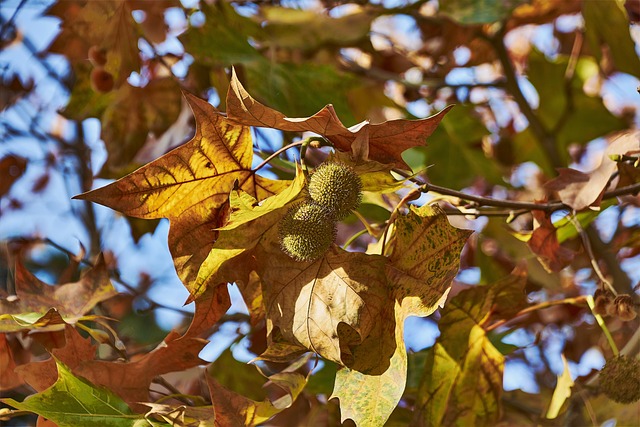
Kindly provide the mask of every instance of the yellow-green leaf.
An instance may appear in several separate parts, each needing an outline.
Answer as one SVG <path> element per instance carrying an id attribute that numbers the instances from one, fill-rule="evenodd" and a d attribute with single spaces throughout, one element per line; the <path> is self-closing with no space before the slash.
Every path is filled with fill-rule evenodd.
<path id="1" fill-rule="evenodd" d="M 18 402 L 12 399 L 2 399 L 2 402 L 21 410 L 33 412 L 54 422 L 60 427 L 75 427 L 79 426 L 92 427 L 138 427 L 151 425 L 140 414 L 134 414 L 126 403 L 119 397 L 105 388 L 96 386 L 82 378 L 74 376 L 68 368 L 60 362 L 56 361 L 58 372 L 58 379 L 54 385 L 45 391 L 29 396 L 22 402 Z"/>

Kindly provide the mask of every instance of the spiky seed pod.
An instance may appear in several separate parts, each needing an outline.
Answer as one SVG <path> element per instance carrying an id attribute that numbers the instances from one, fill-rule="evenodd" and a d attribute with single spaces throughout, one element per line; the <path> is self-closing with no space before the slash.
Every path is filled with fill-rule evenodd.
<path id="1" fill-rule="evenodd" d="M 313 202 L 307 202 L 293 206 L 281 220 L 279 226 L 279 236 L 282 250 L 291 257 L 299 261 L 313 261 L 323 255 L 330 247 L 336 237 L 336 221 L 327 209 Z"/>
<path id="2" fill-rule="evenodd" d="M 600 373 L 600 388 L 603 393 L 612 400 L 616 402 L 626 404 L 635 402 L 640 400 L 640 360 L 634 357 L 619 356 L 608 360 Z"/>
<path id="3" fill-rule="evenodd" d="M 608 314 L 608 311 L 612 304 L 615 297 L 612 292 L 607 289 L 597 289 L 594 294 L 594 313 L 604 316 Z"/>
<path id="4" fill-rule="evenodd" d="M 308 187 L 309 196 L 315 202 L 327 208 L 337 220 L 344 219 L 350 212 L 358 207 L 361 201 L 362 193 L 362 181 L 355 171 L 350 167 L 342 163 L 328 162 L 319 166 L 310 177 L 310 181 Z"/>
<path id="5" fill-rule="evenodd" d="M 634 305 L 634 300 L 630 295 L 626 294 L 618 295 L 613 302 L 615 309 L 615 314 L 623 321 L 630 321 L 636 318 L 637 314 Z"/>

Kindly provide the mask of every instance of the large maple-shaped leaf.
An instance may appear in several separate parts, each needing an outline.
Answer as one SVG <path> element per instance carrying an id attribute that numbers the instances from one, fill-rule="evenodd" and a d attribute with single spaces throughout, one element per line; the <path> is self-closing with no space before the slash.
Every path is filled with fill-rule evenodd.
<path id="1" fill-rule="evenodd" d="M 64 321 L 74 323 L 87 313 L 98 303 L 112 297 L 117 293 L 111 284 L 107 270 L 102 256 L 100 256 L 94 267 L 85 272 L 78 282 L 51 286 L 41 281 L 24 267 L 20 260 L 16 264 L 15 290 L 16 296 L 8 299 L 6 295 L 0 294 L 0 331 L 5 332 L 39 328 L 50 325 L 56 325 L 60 328 Z"/>
<path id="2" fill-rule="evenodd" d="M 257 175 L 250 169 L 253 153 L 249 127 L 235 124 L 224 118 L 212 105 L 190 94 L 185 94 L 196 119 L 196 134 L 191 141 L 111 184 L 75 197 L 96 202 L 112 208 L 131 216 L 142 218 L 170 218 L 169 245 L 178 274 L 194 299 L 198 296 L 193 287 L 201 264 L 209 253 L 217 236 L 215 229 L 223 224 L 225 212 L 223 208 L 228 204 L 229 194 L 237 182 L 238 188 L 260 200 L 279 192 L 287 186 L 288 182 L 270 180 Z"/>
<path id="3" fill-rule="evenodd" d="M 340 364 L 344 364 L 342 348 L 345 343 L 358 344 L 367 336 L 379 320 L 379 313 L 388 297 L 384 268 L 385 258 L 380 256 L 346 252 L 336 247 L 331 248 L 325 255 L 313 262 L 297 262 L 281 251 L 273 229 L 273 238 L 267 238 L 257 251 L 258 272 L 263 282 L 263 294 L 266 311 L 268 334 L 277 328 L 285 339 L 295 345 L 304 347 Z"/>
<path id="4" fill-rule="evenodd" d="M 386 269 L 391 295 L 395 303 L 393 308 L 383 311 L 377 328 L 362 345 L 353 349 L 353 361 L 348 368 L 344 368 L 337 372 L 335 387 L 331 396 L 340 399 L 341 415 L 343 421 L 348 418 L 353 419 L 357 425 L 382 425 L 397 405 L 404 391 L 407 373 L 407 358 L 404 340 L 404 320 L 411 315 L 428 316 L 444 302 L 452 279 L 458 271 L 461 250 L 472 231 L 458 229 L 450 225 L 444 213 L 437 207 L 424 206 L 420 208 L 411 207 L 409 214 L 398 216 L 395 244 Z M 381 357 L 390 357 L 389 362 L 382 364 Z"/>
<path id="5" fill-rule="evenodd" d="M 441 333 L 430 353 L 425 366 L 422 383 L 419 390 L 416 413 L 414 419 L 416 425 L 434 426 L 465 425 L 483 426 L 496 424 L 500 411 L 499 403 L 502 391 L 502 377 L 504 358 L 488 338 L 484 328 L 497 305 L 522 304 L 526 274 L 520 270 L 515 270 L 513 274 L 502 279 L 492 285 L 471 288 L 461 292 L 449 301 L 443 311 L 439 324 Z M 504 297 L 520 292 L 521 298 L 511 302 Z"/>
<path id="6" fill-rule="evenodd" d="M 73 375 L 70 369 L 61 362 L 56 361 L 58 379 L 51 387 L 46 390 L 28 397 L 22 402 L 18 402 L 12 399 L 2 399 L 3 403 L 10 405 L 21 410 L 33 412 L 54 422 L 60 427 L 74 427 L 79 426 L 94 427 L 126 427 L 137 426 L 141 427 L 152 425 L 141 415 L 136 415 L 126 403 L 110 390 L 97 386 L 82 378 Z"/>
<path id="7" fill-rule="evenodd" d="M 428 137 L 432 134 L 446 113 L 452 107 L 448 107 L 437 114 L 428 118 L 417 120 L 407 120 L 401 119 L 388 121 L 380 124 L 361 123 L 348 129 L 341 122 L 332 106 L 328 105 L 312 116 L 304 118 L 289 118 L 282 113 L 258 102 L 245 90 L 234 71 L 232 75 L 227 100 L 227 112 L 229 119 L 250 126 L 268 127 L 288 131 L 302 132 L 309 131 L 323 136 L 333 143 L 338 150 L 345 151 L 351 151 L 351 146 L 358 136 L 368 132 L 369 158 L 382 163 L 390 163 L 407 170 L 407 166 L 400 154 L 409 148 L 423 145 Z"/>

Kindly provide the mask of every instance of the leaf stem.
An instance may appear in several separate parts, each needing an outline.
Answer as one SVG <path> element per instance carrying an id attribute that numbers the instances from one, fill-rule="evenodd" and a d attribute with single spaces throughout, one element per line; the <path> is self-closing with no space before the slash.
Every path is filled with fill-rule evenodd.
<path id="1" fill-rule="evenodd" d="M 595 305 L 594 299 L 591 295 L 587 295 L 587 302 L 591 310 L 593 315 L 604 334 L 615 357 L 619 355 L 619 351 L 615 342 L 602 317 L 594 311 Z"/>
<path id="2" fill-rule="evenodd" d="M 284 152 L 285 152 L 291 148 L 298 146 L 302 146 L 303 145 L 305 140 L 300 140 L 302 141 L 297 141 L 279 149 L 269 156 L 255 168 L 251 171 L 254 173 L 256 172 L 268 164 L 270 161 Z"/>
<path id="3" fill-rule="evenodd" d="M 532 312 L 543 309 L 558 305 L 563 305 L 568 304 L 573 305 L 577 305 L 587 301 L 590 296 L 585 295 L 571 298 L 567 298 L 558 300 L 547 301 L 524 308 L 517 313 L 510 319 L 502 319 L 494 323 L 486 328 L 486 332 L 492 331 L 501 326 L 517 318 Z"/>

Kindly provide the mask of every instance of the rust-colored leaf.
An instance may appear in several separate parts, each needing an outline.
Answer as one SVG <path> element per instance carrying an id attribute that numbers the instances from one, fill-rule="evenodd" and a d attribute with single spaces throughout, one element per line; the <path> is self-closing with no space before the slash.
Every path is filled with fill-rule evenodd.
<path id="1" fill-rule="evenodd" d="M 236 427 L 255 426 L 262 423 L 283 410 L 291 406 L 306 384 L 306 378 L 301 374 L 294 372 L 283 372 L 269 376 L 270 383 L 284 391 L 284 396 L 274 401 L 268 399 L 258 402 L 224 388 L 210 374 L 206 377 L 216 415 L 215 422 L 215 427 Z"/>
<path id="2" fill-rule="evenodd" d="M 359 138 L 361 134 L 368 134 L 368 158 L 386 164 L 391 164 L 404 169 L 409 168 L 400 155 L 409 148 L 424 145 L 426 140 L 433 132 L 451 106 L 446 108 L 434 116 L 418 120 L 407 120 L 401 119 L 388 121 L 380 124 L 371 124 L 364 122 L 347 129 L 337 116 L 332 106 L 328 105 L 312 116 L 304 118 L 290 118 L 276 110 L 263 105 L 251 97 L 241 84 L 234 71 L 232 75 L 229 91 L 227 95 L 227 112 L 229 119 L 250 126 L 268 127 L 288 131 L 302 132 L 307 131 L 316 133 L 323 136 L 332 142 L 339 151 L 351 152 L 351 146 L 357 139 L 359 147 L 366 146 L 366 142 Z"/>
<path id="3" fill-rule="evenodd" d="M 541 263 L 548 272 L 558 272 L 568 265 L 576 254 L 570 249 L 560 245 L 557 236 L 557 230 L 548 215 L 541 211 L 533 211 L 532 214 L 537 224 L 528 242 L 528 246 L 537 256 Z"/>
<path id="4" fill-rule="evenodd" d="M 6 334 L 2 333 L 0 336 L 0 391 L 4 391 L 12 389 L 24 383 L 22 379 L 15 370 L 16 364 L 14 357 L 14 352 Z"/>
<path id="5" fill-rule="evenodd" d="M 178 274 L 192 294 L 191 301 L 205 288 L 199 285 L 197 293 L 194 287 L 200 266 L 211 250 L 218 233 L 214 230 L 224 224 L 229 195 L 237 181 L 239 188 L 260 201 L 284 189 L 289 183 L 282 181 L 274 181 L 258 176 L 251 169 L 252 153 L 252 142 L 249 128 L 235 124 L 226 119 L 210 104 L 190 94 L 185 94 L 196 119 L 196 134 L 191 141 L 111 184 L 75 197 L 96 202 L 112 208 L 131 216 L 142 218 L 170 218 L 169 245 Z M 219 282 L 208 282 L 204 284 L 215 286 Z"/>

